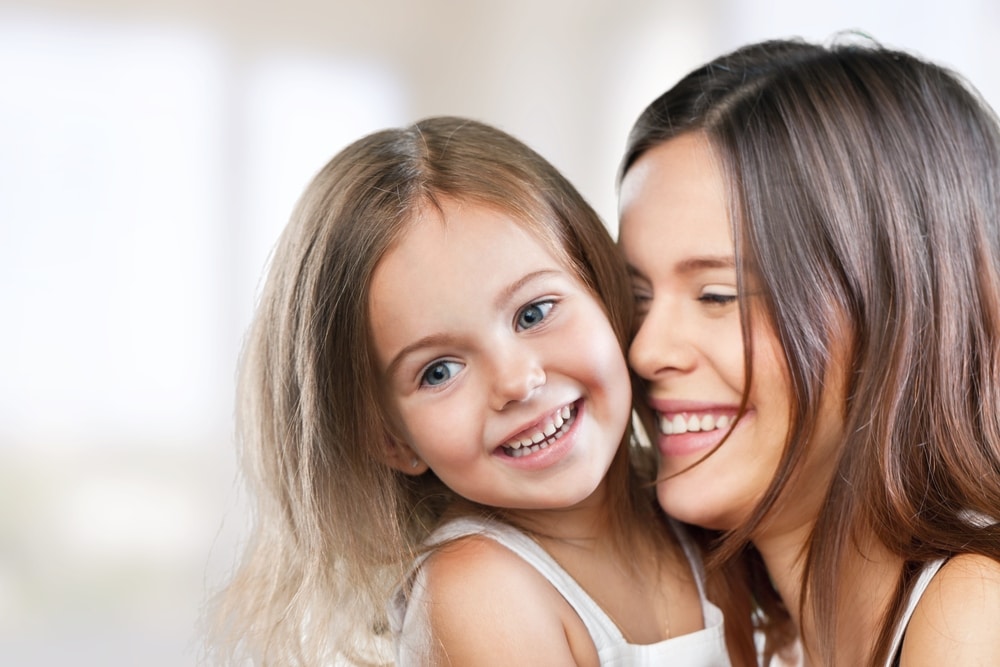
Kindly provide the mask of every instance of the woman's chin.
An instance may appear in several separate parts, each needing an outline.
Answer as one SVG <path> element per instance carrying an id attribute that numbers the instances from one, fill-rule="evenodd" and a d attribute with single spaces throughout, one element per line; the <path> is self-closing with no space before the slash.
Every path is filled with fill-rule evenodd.
<path id="1" fill-rule="evenodd" d="M 711 491 L 707 493 L 688 488 L 679 488 L 683 486 L 669 481 L 660 481 L 657 487 L 657 498 L 662 509 L 670 516 L 682 522 L 715 530 L 730 530 L 739 525 L 740 517 L 736 517 L 732 511 L 719 506 L 719 499 L 711 498 Z"/>

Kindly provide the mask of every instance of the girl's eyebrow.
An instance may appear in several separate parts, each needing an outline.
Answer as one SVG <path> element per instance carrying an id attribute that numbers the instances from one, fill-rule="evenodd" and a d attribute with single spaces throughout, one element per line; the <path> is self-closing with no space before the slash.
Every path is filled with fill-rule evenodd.
<path id="1" fill-rule="evenodd" d="M 435 333 L 421 338 L 406 346 L 399 351 L 392 359 L 387 366 L 385 373 L 385 377 L 392 377 L 399 365 L 403 362 L 406 357 L 414 352 L 426 347 L 446 346 L 455 344 L 456 338 L 448 333 Z"/>
<path id="2" fill-rule="evenodd" d="M 506 305 L 522 287 L 528 283 L 540 278 L 550 275 L 557 275 L 559 272 L 553 269 L 541 269 L 527 274 L 509 285 L 500 292 L 494 302 L 495 308 L 499 309 Z"/>

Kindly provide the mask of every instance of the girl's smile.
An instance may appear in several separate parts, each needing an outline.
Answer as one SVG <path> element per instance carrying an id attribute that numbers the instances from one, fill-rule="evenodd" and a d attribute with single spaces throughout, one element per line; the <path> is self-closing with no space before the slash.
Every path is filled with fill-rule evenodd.
<path id="1" fill-rule="evenodd" d="M 533 426 L 522 431 L 518 436 L 508 439 L 499 449 L 503 454 L 517 458 L 529 455 L 547 448 L 568 433 L 576 419 L 578 408 L 573 404 L 562 407 Z"/>

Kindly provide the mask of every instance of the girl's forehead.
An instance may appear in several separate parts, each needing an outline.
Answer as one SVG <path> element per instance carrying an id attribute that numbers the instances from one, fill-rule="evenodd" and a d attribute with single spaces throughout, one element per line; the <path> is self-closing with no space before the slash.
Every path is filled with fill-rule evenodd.
<path id="1" fill-rule="evenodd" d="M 570 257 L 570 250 L 567 243 L 568 225 L 562 222 L 555 213 L 527 198 L 515 197 L 509 202 L 499 202 L 480 197 L 447 195 L 438 194 L 423 200 L 417 205 L 396 239 L 394 245 L 407 236 L 417 224 L 423 221 L 434 221 L 446 228 L 469 223 L 469 218 L 487 215 L 500 224 L 512 223 L 525 231 L 532 241 L 541 245 L 563 263 L 565 268 L 577 271 Z"/>

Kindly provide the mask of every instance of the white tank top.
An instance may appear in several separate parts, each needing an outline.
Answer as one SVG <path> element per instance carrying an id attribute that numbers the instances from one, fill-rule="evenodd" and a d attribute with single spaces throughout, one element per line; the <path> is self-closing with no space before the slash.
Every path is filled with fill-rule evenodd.
<path id="1" fill-rule="evenodd" d="M 892 667 L 897 664 L 905 632 L 909 622 L 923 594 L 931 581 L 944 563 L 944 559 L 928 562 L 918 577 L 910 594 L 907 606 L 895 630 L 889 654 L 885 667 Z"/>
<path id="2" fill-rule="evenodd" d="M 602 666 L 661 667 L 665 665 L 683 665 L 687 667 L 727 667 L 731 665 L 725 643 L 722 611 L 705 597 L 701 559 L 697 549 L 680 525 L 671 524 L 683 548 L 695 577 L 702 606 L 704 629 L 648 645 L 630 644 L 608 615 L 544 549 L 522 531 L 503 523 L 476 517 L 468 517 L 452 521 L 438 528 L 427 542 L 431 545 L 469 535 L 482 535 L 502 544 L 538 570 L 562 595 L 584 622 L 595 644 Z M 430 636 L 424 606 L 421 602 L 422 580 L 422 558 L 416 562 L 406 585 L 397 590 L 390 604 L 389 618 L 396 649 L 396 667 L 412 667 L 421 664 Z"/>

